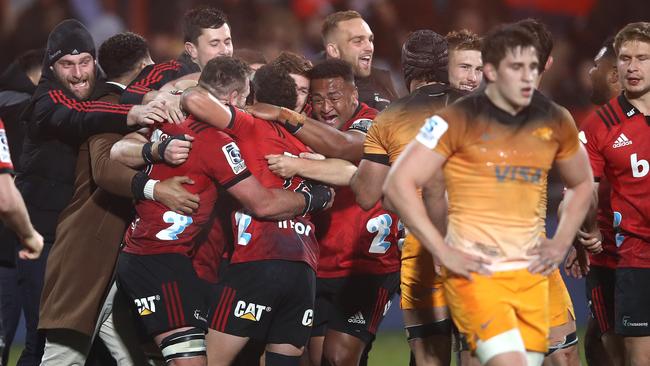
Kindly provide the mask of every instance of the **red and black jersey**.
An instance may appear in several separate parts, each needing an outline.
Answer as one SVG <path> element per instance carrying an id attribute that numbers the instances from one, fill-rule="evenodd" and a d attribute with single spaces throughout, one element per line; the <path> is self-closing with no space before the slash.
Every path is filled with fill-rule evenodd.
<path id="1" fill-rule="evenodd" d="M 126 104 L 141 104 L 144 97 L 147 93 L 153 90 L 158 90 L 168 82 L 179 78 L 186 75 L 200 71 L 199 65 L 192 61 L 186 53 L 183 53 L 178 59 L 169 61 L 162 63 L 149 65 L 144 68 L 139 74 L 129 85 L 122 95 L 120 102 Z"/>
<path id="2" fill-rule="evenodd" d="M 235 241 L 231 263 L 239 263 L 274 259 L 305 262 L 316 271 L 318 256 L 318 246 L 314 234 L 314 227 L 308 217 L 297 217 L 291 220 L 269 221 L 257 219 L 241 211 L 236 211 L 232 216 Z M 260 119 L 238 109 L 231 107 L 232 119 L 226 132 L 230 134 L 239 145 L 250 170 L 265 188 L 287 189 L 296 190 L 304 183 L 304 179 L 297 177 L 285 180 L 270 171 L 265 156 L 271 154 L 290 154 L 297 157 L 300 153 L 310 151 L 307 147 L 278 123 Z"/>
<path id="3" fill-rule="evenodd" d="M 650 117 L 645 116 L 630 103 L 625 96 L 622 95 L 611 100 L 588 117 L 583 129 L 586 145 L 595 179 L 606 177 L 611 186 L 611 207 L 621 235 L 638 237 L 650 243 L 650 204 L 647 199 L 650 189 L 650 144 L 643 138 L 650 133 Z M 619 262 L 619 266 L 644 267 L 650 266 L 650 263 L 634 263 L 633 256 L 627 256 L 633 263 L 623 263 Z"/>
<path id="4" fill-rule="evenodd" d="M 397 244 L 400 237 L 397 216 L 383 209 L 380 202 L 368 211 L 364 211 L 356 202 L 355 196 L 350 187 L 341 187 L 336 190 L 336 196 L 332 209 L 317 214 L 314 218 L 316 226 L 316 235 L 320 248 L 320 255 L 317 276 L 323 278 L 332 278 L 360 274 L 384 274 L 398 271 L 400 266 L 400 256 Z M 361 102 L 352 118 L 348 120 L 342 128 L 343 131 L 355 130 L 366 134 L 378 112 Z"/>
<path id="5" fill-rule="evenodd" d="M 161 125 L 162 139 L 172 135 L 187 134 L 195 137 L 188 160 L 181 165 L 173 166 L 162 163 L 152 165 L 149 174 L 150 178 L 162 180 L 176 176 L 187 176 L 193 180 L 195 184 L 184 186 L 188 191 L 200 195 L 199 210 L 190 216 L 182 215 L 174 212 L 158 202 L 147 200 L 139 201 L 136 205 L 136 216 L 125 236 L 125 252 L 142 255 L 166 253 L 178 253 L 190 256 L 195 247 L 197 237 L 210 219 L 217 196 L 217 189 L 215 182 L 227 189 L 250 175 L 236 143 L 226 134 L 190 116 L 181 125 L 165 124 Z"/>
<path id="6" fill-rule="evenodd" d="M 1 118 L 0 121 L 0 174 L 5 173 L 13 173 L 13 166 L 11 158 L 7 136 L 4 124 Z"/>

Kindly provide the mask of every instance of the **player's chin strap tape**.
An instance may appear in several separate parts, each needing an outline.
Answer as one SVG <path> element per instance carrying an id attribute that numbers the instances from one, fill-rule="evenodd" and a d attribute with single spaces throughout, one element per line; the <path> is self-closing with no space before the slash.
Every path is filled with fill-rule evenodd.
<path id="1" fill-rule="evenodd" d="M 405 327 L 407 334 L 407 340 L 410 340 L 420 338 L 420 339 L 425 338 L 436 335 L 451 335 L 452 324 L 450 319 L 443 320 L 426 324 L 413 326 L 409 326 Z"/>
<path id="2" fill-rule="evenodd" d="M 206 356 L 205 334 L 200 328 L 193 328 L 185 331 L 175 333 L 165 338 L 161 341 L 160 348 L 166 363 L 167 363 L 175 359 L 196 357 L 201 356 Z"/>
<path id="3" fill-rule="evenodd" d="M 300 366 L 300 356 L 289 356 L 267 351 L 265 354 L 265 366 Z"/>
<path id="4" fill-rule="evenodd" d="M 578 338 L 576 332 L 574 332 L 567 335 L 562 342 L 558 343 L 559 344 L 550 345 L 548 351 L 545 355 L 546 356 L 547 356 L 558 350 L 565 349 L 570 347 L 578 343 Z"/>

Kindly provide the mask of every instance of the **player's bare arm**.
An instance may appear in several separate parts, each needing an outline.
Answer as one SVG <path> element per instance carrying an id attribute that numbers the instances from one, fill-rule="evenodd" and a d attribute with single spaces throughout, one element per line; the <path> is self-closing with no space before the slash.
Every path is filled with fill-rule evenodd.
<path id="1" fill-rule="evenodd" d="M 144 167 L 147 163 L 144 158 L 144 154 L 143 149 L 148 142 L 147 138 L 138 132 L 134 132 L 127 135 L 122 139 L 114 144 L 111 150 L 111 159 L 115 160 L 133 169 L 139 169 Z M 191 142 L 194 138 L 189 135 L 185 135 L 183 139 L 174 138 L 164 146 L 165 141 L 161 141 L 153 142 L 148 150 L 153 159 L 151 162 L 166 162 L 173 165 L 179 165 L 186 161 L 189 155 L 191 148 Z M 163 153 L 161 158 L 160 152 Z"/>
<path id="2" fill-rule="evenodd" d="M 593 198 L 593 177 L 590 167 L 588 157 L 584 148 L 581 145 L 577 152 L 567 159 L 555 161 L 567 189 L 564 198 L 563 213 L 559 220 L 558 229 L 552 239 L 544 239 L 540 245 L 532 249 L 529 254 L 538 256 L 529 267 L 530 272 L 547 275 L 557 268 L 564 258 L 578 230 L 582 224 L 586 216 Z"/>
<path id="3" fill-rule="evenodd" d="M 439 170 L 422 188 L 422 197 L 430 219 L 442 236 L 446 235 L 447 227 L 447 207 L 446 189 L 443 172 Z"/>
<path id="4" fill-rule="evenodd" d="M 19 253 L 20 259 L 36 259 L 40 256 L 43 246 L 43 238 L 33 227 L 29 218 L 25 204 L 21 195 L 14 184 L 13 177 L 9 174 L 0 174 L 0 218 L 9 229 L 15 232 L 24 247 Z"/>
<path id="5" fill-rule="evenodd" d="M 229 108 L 206 90 L 200 87 L 193 87 L 184 91 L 181 101 L 183 109 L 195 116 L 198 120 L 202 121 L 222 130 L 227 128 L 231 121 L 232 115 Z"/>
<path id="6" fill-rule="evenodd" d="M 344 186 L 348 185 L 352 176 L 358 168 L 355 165 L 345 160 L 332 158 L 320 160 L 309 159 L 298 157 L 282 155 L 265 155 L 270 171 L 284 178 L 290 178 L 296 175 L 321 182 L 329 185 Z"/>
<path id="7" fill-rule="evenodd" d="M 337 158 L 349 161 L 359 161 L 363 153 L 363 143 L 365 139 L 365 133 L 356 130 L 346 131 L 341 131 L 335 128 L 300 114 L 287 109 L 263 103 L 257 103 L 246 109 L 252 114 L 258 118 L 283 122 L 285 127 L 304 143 L 309 146 L 317 152 L 331 158 Z"/>
<path id="8" fill-rule="evenodd" d="M 430 150 L 419 142 L 415 141 L 410 143 L 395 164 L 390 170 L 383 188 L 384 200 L 398 215 L 404 224 L 415 236 L 434 256 L 440 263 L 453 273 L 460 275 L 469 279 L 471 272 L 490 274 L 485 265 L 490 262 L 486 259 L 460 251 L 445 244 L 443 238 L 429 218 L 425 205 L 417 190 L 423 188 L 442 167 L 445 161 L 443 156 Z"/>
<path id="9" fill-rule="evenodd" d="M 302 194 L 281 189 L 266 189 L 254 176 L 250 176 L 228 189 L 228 192 L 234 196 L 252 215 L 261 218 L 277 220 L 289 219 L 310 212 L 317 211 L 329 208 L 334 199 L 334 195 L 329 188 L 317 188 L 311 190 L 309 199 Z"/>
<path id="10" fill-rule="evenodd" d="M 354 193 L 356 198 L 356 202 L 365 210 L 371 209 L 382 197 L 382 186 L 388 174 L 390 166 L 365 159 L 362 159 L 355 173 L 350 180 L 350 186 Z"/>

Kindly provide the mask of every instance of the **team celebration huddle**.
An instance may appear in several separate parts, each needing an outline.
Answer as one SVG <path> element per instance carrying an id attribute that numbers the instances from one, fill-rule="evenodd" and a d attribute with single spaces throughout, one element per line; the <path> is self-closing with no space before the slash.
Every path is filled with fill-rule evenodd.
<path id="1" fill-rule="evenodd" d="M 322 56 L 315 60 L 286 50 L 268 61 L 259 50 L 238 49 L 227 14 L 214 7 L 197 7 L 180 16 L 185 50 L 174 60 L 154 64 L 146 39 L 132 31 L 112 35 L 97 47 L 86 25 L 68 18 L 51 29 L 44 50 L 23 54 L 5 74 L 32 84 L 12 94 L 13 104 L 1 104 L 5 87 L 0 92 L 0 206 L 3 251 L 10 248 L 18 269 L 30 267 L 30 281 L 17 284 L 31 293 L 25 309 L 27 340 L 18 365 L 169 365 L 182 366 L 261 365 L 272 366 L 369 365 L 378 328 L 392 305 L 400 307 L 411 356 L 402 365 L 580 366 L 579 347 L 584 343 L 589 365 L 650 366 L 650 207 L 645 201 L 650 193 L 650 95 L 650 22 L 635 22 L 625 25 L 593 51 L 593 65 L 588 75 L 594 108 L 579 120 L 537 88 L 553 61 L 554 37 L 543 22 L 530 18 L 497 26 L 480 35 L 463 28 L 444 34 L 426 28 L 410 32 L 401 46 L 401 75 L 407 90 L 398 93 L 388 72 L 373 65 L 374 33 L 360 13 L 350 10 L 329 13 L 322 24 Z M 590 315 L 585 336 L 579 338 L 572 301 L 559 269 L 586 281 Z M 556 230 L 546 235 L 549 176 L 552 167 L 564 186 Z M 4 366 L 20 313 L 1 300 Z M 98 341 L 105 345 L 104 361 L 93 352 Z"/>

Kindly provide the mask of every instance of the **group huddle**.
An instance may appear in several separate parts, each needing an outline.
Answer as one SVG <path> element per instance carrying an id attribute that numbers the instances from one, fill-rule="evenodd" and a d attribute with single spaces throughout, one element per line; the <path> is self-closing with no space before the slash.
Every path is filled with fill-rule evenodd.
<path id="1" fill-rule="evenodd" d="M 431 30 L 414 30 L 403 44 L 401 64 L 408 95 L 399 98 L 386 71 L 373 67 L 373 31 L 356 11 L 329 14 L 322 27 L 324 58 L 314 62 L 288 51 L 269 61 L 256 51 L 234 48 L 227 19 L 217 8 L 195 8 L 183 16 L 185 51 L 178 59 L 154 65 L 143 37 L 126 31 L 103 42 L 97 56 L 91 35 L 78 20 L 65 20 L 50 31 L 39 83 L 19 118 L 26 133 L 14 181 L 24 201 L 2 218 L 24 247 L 20 261 L 48 252 L 35 343 L 24 351 L 42 365 L 84 365 L 94 342 L 101 338 L 118 366 L 163 363 L 171 365 L 366 365 L 375 333 L 398 293 L 413 365 L 449 365 L 455 352 L 461 365 L 580 365 L 573 304 L 557 267 L 566 259 L 567 272 L 587 277 L 592 316 L 587 336 L 595 365 L 650 365 L 649 281 L 650 210 L 642 202 L 647 193 L 650 152 L 642 137 L 650 127 L 650 23 L 631 23 L 603 45 L 591 73 L 594 102 L 602 106 L 585 121 L 574 121 L 570 113 L 537 90 L 542 75 L 552 64 L 553 37 L 543 24 L 532 19 L 502 25 L 481 37 L 465 29 L 441 35 Z M 546 238 L 547 175 L 556 166 L 566 188 L 555 235 Z M 0 173 L 14 173 L 6 140 L 2 140 Z"/>

